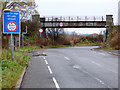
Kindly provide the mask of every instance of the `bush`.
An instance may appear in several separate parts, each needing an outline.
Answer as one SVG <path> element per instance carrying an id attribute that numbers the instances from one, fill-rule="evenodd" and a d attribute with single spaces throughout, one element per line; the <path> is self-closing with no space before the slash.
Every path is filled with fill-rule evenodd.
<path id="1" fill-rule="evenodd" d="M 99 45 L 103 48 L 106 48 L 106 43 L 103 43 L 103 42 Z"/>
<path id="2" fill-rule="evenodd" d="M 110 46 L 115 48 L 116 49 L 120 50 L 120 33 L 116 33 L 114 37 L 112 38 L 110 42 Z"/>

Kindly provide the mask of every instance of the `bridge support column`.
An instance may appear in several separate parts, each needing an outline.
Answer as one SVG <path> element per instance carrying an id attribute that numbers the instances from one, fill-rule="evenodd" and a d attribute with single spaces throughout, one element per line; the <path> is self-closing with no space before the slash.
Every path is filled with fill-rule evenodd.
<path id="1" fill-rule="evenodd" d="M 114 24 L 113 21 L 113 15 L 106 15 L 106 40 L 105 40 L 106 42 L 109 37 Z M 108 40 L 107 47 L 109 47 L 109 42 Z"/>
<path id="2" fill-rule="evenodd" d="M 36 23 L 36 30 L 37 36 L 39 39 L 39 35 L 40 33 L 38 31 L 40 27 L 39 24 L 40 26 L 40 16 L 37 12 L 36 14 L 32 15 L 32 23 L 33 21 L 35 25 Z"/>

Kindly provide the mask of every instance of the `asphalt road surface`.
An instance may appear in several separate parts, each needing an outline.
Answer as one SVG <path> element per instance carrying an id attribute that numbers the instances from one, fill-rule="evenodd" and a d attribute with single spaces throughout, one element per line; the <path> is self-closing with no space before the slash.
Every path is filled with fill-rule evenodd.
<path id="1" fill-rule="evenodd" d="M 29 66 L 24 77 L 23 82 L 21 86 L 21 88 L 108 88 L 111 90 L 115 90 L 112 88 L 118 88 L 118 56 L 112 55 L 106 53 L 94 51 L 93 51 L 89 49 L 95 48 L 94 46 L 92 47 L 67 47 L 63 48 L 47 49 L 43 50 L 47 55 L 48 56 L 45 56 L 31 57 L 31 61 L 29 62 Z M 37 54 L 41 52 L 41 50 L 37 50 Z"/>

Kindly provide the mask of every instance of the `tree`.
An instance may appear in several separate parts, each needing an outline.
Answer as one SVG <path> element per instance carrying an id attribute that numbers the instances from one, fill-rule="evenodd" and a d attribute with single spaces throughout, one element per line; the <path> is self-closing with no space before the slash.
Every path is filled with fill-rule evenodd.
<path id="1" fill-rule="evenodd" d="M 64 32 L 64 29 L 62 28 L 48 28 L 46 31 L 47 34 L 50 39 L 51 37 L 51 41 L 52 39 L 54 43 L 54 41 L 57 42 L 60 37 L 60 35 L 61 37 Z M 53 18 L 52 20 L 57 21 L 61 21 L 57 18 Z"/>
<path id="2" fill-rule="evenodd" d="M 16 11 L 20 11 L 20 19 L 23 23 L 23 21 L 28 21 L 26 20 L 30 19 L 32 13 L 33 15 L 36 11 L 35 10 L 36 6 L 34 1 L 32 2 L 28 2 L 28 0 L 6 0 L 6 2 L 2 2 L 0 5 L 1 6 L 2 6 L 1 10 L 2 8 L 1 12 L 5 9 L 15 10 Z M 1 32 L 2 32 L 2 28 L 0 31 Z M 8 45 L 8 42 L 5 44 Z M 0 20 L 1 22 L 3 21 L 1 20 Z M 9 39 L 5 40 L 8 41 L 8 40 Z M 2 12 L 1 15 L 2 17 Z M 7 34 L 6 36 L 8 36 Z M 1 44 L 0 46 L 2 46 Z"/>
<path id="3" fill-rule="evenodd" d="M 36 7 L 35 2 L 27 2 L 27 0 L 15 0 L 19 2 L 14 2 L 14 0 L 9 0 L 11 1 L 5 2 L 4 1 L 2 11 L 5 9 L 15 10 L 16 11 L 20 11 L 21 17 L 21 21 L 22 21 L 26 19 L 27 21 L 30 17 L 32 13 L 33 14 L 37 11 L 35 9 Z"/>
<path id="4" fill-rule="evenodd" d="M 50 39 L 51 37 L 51 41 L 52 40 L 56 42 L 57 42 L 60 37 L 61 37 L 64 32 L 65 31 L 61 28 L 48 28 L 46 31 L 47 34 Z"/>

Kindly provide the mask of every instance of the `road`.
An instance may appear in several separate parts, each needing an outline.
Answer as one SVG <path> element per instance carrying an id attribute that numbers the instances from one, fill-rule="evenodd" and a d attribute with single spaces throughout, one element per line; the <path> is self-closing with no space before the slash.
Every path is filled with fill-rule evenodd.
<path id="1" fill-rule="evenodd" d="M 68 47 L 62 48 L 48 49 L 42 50 L 47 54 L 46 58 L 45 56 L 31 57 L 31 61 L 29 62 L 29 66 L 24 77 L 23 82 L 21 88 L 108 88 L 111 90 L 115 90 L 111 88 L 117 88 L 118 86 L 118 56 L 111 55 L 106 53 L 105 53 L 89 50 L 96 47 L 92 46 L 94 47 L 87 46 L 89 47 Z M 42 51 L 38 50 L 37 49 L 37 53 L 39 53 Z"/>

